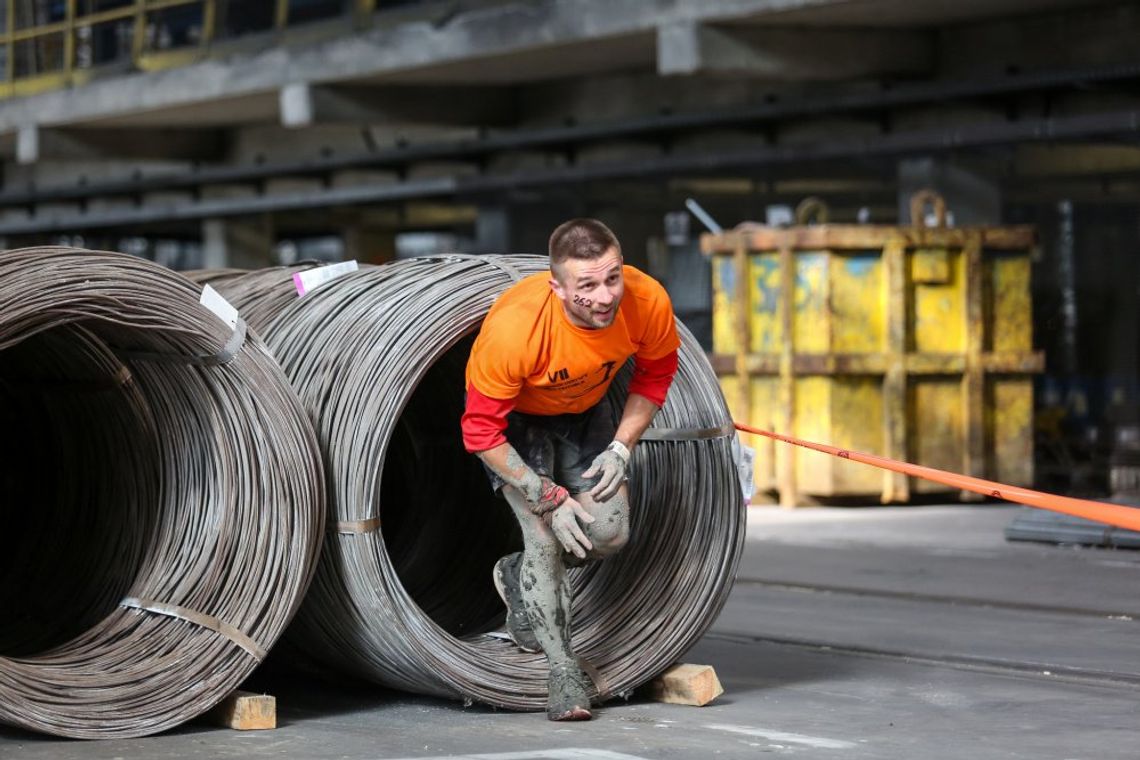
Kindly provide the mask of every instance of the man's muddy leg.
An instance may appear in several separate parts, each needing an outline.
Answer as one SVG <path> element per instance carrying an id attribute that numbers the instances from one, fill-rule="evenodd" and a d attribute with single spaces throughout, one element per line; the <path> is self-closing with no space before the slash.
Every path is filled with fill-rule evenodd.
<path id="1" fill-rule="evenodd" d="M 524 542 L 523 558 L 519 570 L 519 579 L 524 603 L 536 636 L 551 666 L 577 664 L 570 645 L 570 590 L 562 559 L 562 547 L 550 529 L 541 518 L 532 513 L 522 495 L 512 487 L 503 487 L 503 493 L 520 523 Z"/>
<path id="2" fill-rule="evenodd" d="M 547 715 L 550 720 L 590 720 L 591 682 L 580 666 L 572 649 L 570 632 L 571 598 L 569 585 L 562 557 L 563 549 L 553 532 L 540 517 L 534 516 L 520 492 L 508 486 L 503 491 L 521 525 L 525 548 L 519 570 L 520 591 L 535 637 L 546 655 L 550 668 Z"/>

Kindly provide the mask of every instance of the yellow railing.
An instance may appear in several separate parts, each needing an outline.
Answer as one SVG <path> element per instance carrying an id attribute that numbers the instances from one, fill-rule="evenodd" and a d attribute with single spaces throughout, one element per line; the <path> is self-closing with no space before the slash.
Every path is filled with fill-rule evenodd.
<path id="1" fill-rule="evenodd" d="M 104 7 L 113 3 L 94 0 L 6 0 L 4 26 L 0 33 L 0 54 L 3 60 L 3 79 L 0 83 L 0 99 L 84 84 L 101 69 L 149 71 L 174 67 L 207 57 L 211 45 L 219 39 L 218 19 L 227 12 L 240 13 L 244 4 L 239 0 L 125 0 L 115 8 Z M 291 24 L 291 12 L 304 3 L 297 0 L 262 0 L 261 9 L 273 2 L 273 14 L 269 25 L 250 32 L 282 31 Z M 377 0 L 347 0 L 338 14 L 327 17 L 368 17 L 376 10 Z M 98 59 L 100 43 L 95 37 L 101 33 L 105 45 L 110 39 L 113 52 Z M 181 19 L 169 15 L 183 10 Z"/>

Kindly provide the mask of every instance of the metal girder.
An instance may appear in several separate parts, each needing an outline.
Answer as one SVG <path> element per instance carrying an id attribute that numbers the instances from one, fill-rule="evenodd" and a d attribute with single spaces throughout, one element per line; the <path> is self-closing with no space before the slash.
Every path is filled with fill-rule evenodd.
<path id="1" fill-rule="evenodd" d="M 455 178 L 446 178 L 412 181 L 398 184 L 328 189 L 303 193 L 213 199 L 176 204 L 166 203 L 127 209 L 111 209 L 86 213 L 59 214 L 0 222 L 0 234 L 7 235 L 59 232 L 100 228 L 134 226 L 158 222 L 196 220 L 319 207 L 406 200 L 416 198 L 444 196 L 454 194 L 456 187 Z"/>
<path id="2" fill-rule="evenodd" d="M 142 222 L 226 216 L 324 206 L 448 196 L 465 197 L 485 193 L 614 179 L 754 168 L 859 157 L 894 156 L 1022 142 L 1060 140 L 1097 135 L 1140 134 L 1140 109 L 1116 112 L 924 130 L 844 140 L 829 140 L 802 146 L 768 146 L 727 152 L 661 156 L 657 158 L 464 177 L 455 176 L 348 188 L 323 188 L 305 192 L 193 202 L 180 205 L 60 215 L 0 222 L 0 234 L 58 231 L 134 224 Z"/>
<path id="3" fill-rule="evenodd" d="M 908 84 L 884 88 L 877 92 L 858 92 L 815 99 L 800 99 L 689 113 L 667 114 L 604 123 L 524 130 L 488 135 L 475 139 L 413 145 L 325 159 L 250 166 L 203 168 L 185 174 L 90 184 L 81 187 L 17 190 L 0 193 L 0 206 L 28 205 L 39 202 L 89 198 L 98 196 L 135 195 L 152 191 L 241 182 L 253 182 L 277 176 L 301 176 L 324 175 L 343 169 L 404 165 L 418 161 L 485 155 L 496 152 L 541 147 L 558 147 L 618 137 L 660 134 L 735 124 L 750 124 L 804 116 L 861 111 L 1039 89 L 1051 89 L 1079 84 L 1140 78 L 1140 62 L 1016 75 L 982 80 Z M 1108 134 L 1094 123 L 1102 116 L 1094 116 L 1085 132 L 1074 126 L 1067 127 L 1067 138 Z M 957 147 L 951 135 L 947 145 L 936 143 L 929 148 L 936 150 Z M 981 126 L 962 128 L 964 132 L 984 131 L 991 127 Z M 793 156 L 798 149 L 783 149 Z M 1013 123 L 1036 124 L 1043 120 Z"/>

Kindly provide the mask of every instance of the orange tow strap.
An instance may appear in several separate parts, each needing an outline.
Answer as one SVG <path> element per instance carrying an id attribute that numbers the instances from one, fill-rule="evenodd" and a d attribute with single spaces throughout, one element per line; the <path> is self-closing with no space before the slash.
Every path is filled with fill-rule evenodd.
<path id="1" fill-rule="evenodd" d="M 736 429 L 850 460 L 924 479 L 962 490 L 966 490 L 1028 506 L 1067 514 L 1135 531 L 1140 531 L 1140 508 L 1131 507 L 1068 497 L 1012 486 L 951 472 L 794 438 L 735 422 Z"/>

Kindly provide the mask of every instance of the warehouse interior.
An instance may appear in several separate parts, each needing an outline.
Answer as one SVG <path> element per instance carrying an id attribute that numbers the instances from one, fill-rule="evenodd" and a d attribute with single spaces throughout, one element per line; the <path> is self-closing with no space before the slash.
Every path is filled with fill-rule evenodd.
<path id="1" fill-rule="evenodd" d="M 5 0 L 0 18 L 0 249 L 60 246 L 120 252 L 204 279 L 202 273 L 339 263 L 382 264 L 453 254 L 545 254 L 550 230 L 570 216 L 602 218 L 620 238 L 625 261 L 658 278 L 709 364 L 734 420 L 801 438 L 1054 494 L 1140 507 L 1140 3 L 1093 0 L 36 0 Z M 957 757 L 944 746 L 955 725 L 974 737 L 976 757 L 1125 757 L 1137 736 L 1127 705 L 1135 698 L 1136 533 L 1084 521 L 1062 522 L 975 493 L 743 435 L 752 452 L 743 558 L 721 619 L 685 661 L 714 661 L 726 691 L 720 718 L 626 694 L 589 730 L 550 734 L 542 721 L 330 677 L 289 640 L 249 684 L 278 694 L 284 719 L 278 742 L 190 723 L 147 739 L 68 744 L 0 725 L 0 757 L 209 757 L 241 750 L 269 757 L 641 757 L 750 756 L 759 751 L 814 757 Z M 499 613 L 493 587 L 470 580 L 433 608 L 449 566 L 485 565 L 511 526 L 502 514 L 489 523 L 455 508 L 456 533 L 416 523 L 418 491 L 384 480 L 384 520 L 401 584 L 432 621 L 453 636 L 494 629 Z M 0 602 L 14 611 L 38 595 L 62 605 L 76 587 L 17 587 L 13 579 L 52 575 L 53 557 L 85 552 L 84 535 L 72 529 L 53 552 L 36 557 L 52 527 L 19 511 L 37 495 L 21 476 L 70 449 L 12 447 L 0 479 L 13 507 Z M 460 408 L 468 333 L 431 359 L 394 432 L 385 471 L 417 472 L 415 428 L 442 440 Z M 13 376 L 39 373 L 46 337 L 0 349 L 1 420 L 15 431 L 86 414 L 84 403 L 55 412 L 28 405 Z M 101 614 L 102 591 L 75 616 L 46 615 L 29 652 L 27 628 L 0 631 L 0 665 L 73 639 Z M 480 481 L 479 467 L 452 440 L 433 452 L 448 473 L 424 498 L 459 503 Z M 115 471 L 101 431 L 73 444 Z M 441 542 L 432 555 L 416 554 L 425 535 Z M 1034 545 L 1004 540 L 1018 524 Z M 140 522 L 124 546 L 155 529 Z M 471 534 L 495 544 L 470 549 Z"/>
<path id="2" fill-rule="evenodd" d="M 944 196 L 954 226 L 1033 224 L 1039 241 L 1032 255 L 1033 338 L 1047 365 L 1037 378 L 1036 404 L 1061 425 L 1037 451 L 1039 476 L 1053 488 L 1104 493 L 1118 424 L 1135 425 L 1138 368 L 1133 213 L 1137 162 L 1132 34 L 1139 23 L 1133 4 L 1054 1 L 935 3 L 846 2 L 650 4 L 362 2 L 238 2 L 104 2 L 11 3 L 5 53 L 8 97 L 0 106 L 0 148 L 5 152 L 0 230 L 8 248 L 61 242 L 134 253 L 179 269 L 286 264 L 305 259 L 374 261 L 437 251 L 543 252 L 547 230 L 567 213 L 610 218 L 630 260 L 667 280 L 670 260 L 679 273 L 705 227 L 683 205 L 691 197 L 726 229 L 743 222 L 785 222 L 807 197 L 823 200 L 831 223 L 909 225 L 909 196 L 929 186 Z M 707 335 L 712 295 L 701 282 L 673 292 L 699 334 Z"/>

